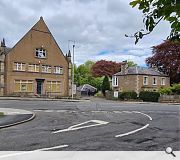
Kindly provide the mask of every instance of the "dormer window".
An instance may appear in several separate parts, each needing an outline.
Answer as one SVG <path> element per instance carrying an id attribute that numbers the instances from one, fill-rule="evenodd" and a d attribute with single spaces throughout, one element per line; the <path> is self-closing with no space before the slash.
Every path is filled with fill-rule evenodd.
<path id="1" fill-rule="evenodd" d="M 42 48 L 37 48 L 36 51 L 36 57 L 39 58 L 46 58 L 46 50 Z"/>

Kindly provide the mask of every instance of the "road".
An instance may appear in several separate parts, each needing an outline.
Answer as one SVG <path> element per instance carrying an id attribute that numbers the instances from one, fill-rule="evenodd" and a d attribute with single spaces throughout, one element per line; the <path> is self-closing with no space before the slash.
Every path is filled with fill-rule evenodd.
<path id="1" fill-rule="evenodd" d="M 180 151 L 180 105 L 176 105 L 153 103 L 128 103 L 98 99 L 92 99 L 91 101 L 77 102 L 49 101 L 40 101 L 0 100 L 0 108 L 10 108 L 23 109 L 35 112 L 36 118 L 29 122 L 0 130 L 0 151 L 23 151 L 46 150 L 51 150 L 56 151 L 60 150 L 67 151 L 87 151 L 85 150 L 98 151 L 161 151 L 169 146 L 176 150 Z"/>

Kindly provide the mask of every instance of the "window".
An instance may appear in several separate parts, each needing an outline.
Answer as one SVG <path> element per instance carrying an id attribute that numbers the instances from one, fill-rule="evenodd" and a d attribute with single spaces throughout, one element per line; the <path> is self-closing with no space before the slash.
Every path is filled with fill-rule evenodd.
<path id="1" fill-rule="evenodd" d="M 51 73 L 51 66 L 46 65 L 42 65 L 42 72 L 47 73 Z"/>
<path id="2" fill-rule="evenodd" d="M 145 76 L 143 78 L 143 85 L 148 85 L 148 78 L 149 77 Z"/>
<path id="3" fill-rule="evenodd" d="M 35 64 L 29 64 L 28 67 L 28 71 L 31 72 L 39 72 L 39 67 L 40 69 L 39 65 Z"/>
<path id="4" fill-rule="evenodd" d="M 25 66 L 26 68 L 25 63 L 21 63 L 15 62 L 13 68 L 13 70 L 18 71 L 25 71 Z"/>
<path id="5" fill-rule="evenodd" d="M 15 82 L 15 90 L 13 91 L 18 92 L 33 92 L 33 81 L 31 80 L 15 80 L 14 84 Z"/>
<path id="6" fill-rule="evenodd" d="M 118 85 L 118 78 L 115 76 L 113 76 L 112 81 L 112 85 L 113 87 L 117 87 Z"/>
<path id="7" fill-rule="evenodd" d="M 165 78 L 161 78 L 161 85 L 165 85 L 165 81 L 166 79 Z"/>
<path id="8" fill-rule="evenodd" d="M 59 66 L 55 66 L 54 69 L 54 73 L 57 74 L 63 74 L 63 68 Z"/>
<path id="9" fill-rule="evenodd" d="M 153 83 L 151 84 L 156 85 L 157 85 L 157 78 L 155 77 L 153 77 Z"/>
<path id="10" fill-rule="evenodd" d="M 59 81 L 47 81 L 46 86 L 46 91 L 49 92 L 53 92 L 60 93 L 61 91 L 61 82 Z"/>
<path id="11" fill-rule="evenodd" d="M 39 58 L 46 58 L 46 50 L 41 48 L 37 48 L 36 51 L 36 57 Z"/>

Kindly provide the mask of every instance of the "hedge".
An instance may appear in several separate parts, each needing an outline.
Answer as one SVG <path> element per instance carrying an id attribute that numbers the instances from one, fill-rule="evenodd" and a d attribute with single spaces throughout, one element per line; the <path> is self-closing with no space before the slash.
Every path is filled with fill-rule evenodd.
<path id="1" fill-rule="evenodd" d="M 160 93 L 158 92 L 145 91 L 141 91 L 139 94 L 139 98 L 144 101 L 153 102 L 158 102 L 159 96 L 160 98 Z"/>
<path id="2" fill-rule="evenodd" d="M 119 98 L 123 100 L 136 99 L 137 99 L 137 93 L 133 91 L 128 91 L 120 93 L 119 94 Z"/>

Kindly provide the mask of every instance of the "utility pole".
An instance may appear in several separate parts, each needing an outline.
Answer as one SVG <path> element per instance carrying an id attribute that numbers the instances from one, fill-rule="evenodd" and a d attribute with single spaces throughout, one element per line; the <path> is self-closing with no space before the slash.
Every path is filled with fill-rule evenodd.
<path id="1" fill-rule="evenodd" d="M 73 92 L 75 87 L 74 84 L 74 59 L 75 45 L 75 41 L 73 40 L 68 40 L 68 50 L 69 48 L 69 43 L 72 42 L 73 42 L 73 50 L 72 54 L 73 52 L 72 59 L 72 88 L 71 86 L 72 90 L 71 88 L 72 92 L 72 100 L 74 97 L 73 93 L 74 94 Z"/>
<path id="2" fill-rule="evenodd" d="M 73 48 L 73 58 L 72 56 L 73 60 L 72 66 L 73 64 L 72 69 L 72 98 L 73 100 L 74 88 L 75 90 L 74 81 L 74 55 L 75 47 L 75 43 L 74 41 Z"/>

